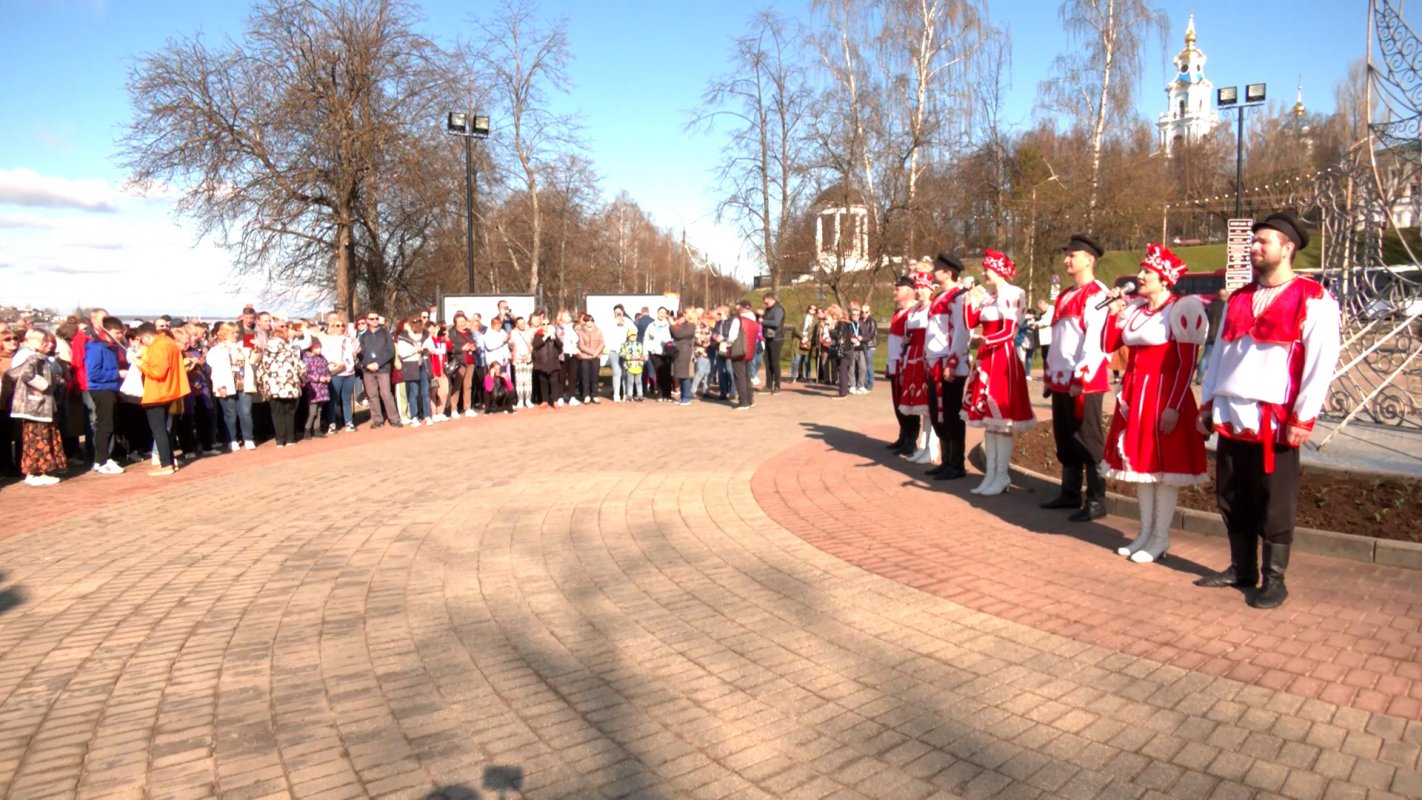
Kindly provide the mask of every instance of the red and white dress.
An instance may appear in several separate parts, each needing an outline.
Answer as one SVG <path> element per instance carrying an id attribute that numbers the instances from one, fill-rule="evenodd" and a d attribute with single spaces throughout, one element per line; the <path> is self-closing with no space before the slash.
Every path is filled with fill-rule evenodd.
<path id="1" fill-rule="evenodd" d="M 925 350 L 929 311 L 928 306 L 913 306 L 905 321 L 905 334 L 904 355 L 899 367 L 900 394 L 898 408 L 900 413 L 911 416 L 928 413 L 928 367 Z"/>
<path id="2" fill-rule="evenodd" d="M 961 415 L 968 425 L 999 433 L 1011 433 L 1027 429 L 1037 423 L 1028 392 L 1025 367 L 1015 351 L 1014 340 L 1025 313 L 1024 291 L 1008 284 L 995 295 L 989 295 L 983 300 L 970 300 L 965 306 L 965 319 L 969 327 L 981 327 L 983 340 L 977 354 L 977 363 L 968 378 Z"/>
<path id="3" fill-rule="evenodd" d="M 1173 299 L 1152 312 L 1144 299 L 1133 299 L 1120 314 L 1109 319 L 1106 329 L 1106 349 L 1111 352 L 1124 345 L 1129 354 L 1108 435 L 1100 471 L 1107 477 L 1128 482 L 1183 486 L 1201 484 L 1208 480 L 1204 440 L 1194 426 L 1199 413 L 1191 386 L 1199 351 L 1207 339 L 1208 325 L 1205 306 L 1193 295 Z M 1160 416 L 1165 409 L 1177 411 L 1177 423 L 1168 435 L 1159 431 Z"/>

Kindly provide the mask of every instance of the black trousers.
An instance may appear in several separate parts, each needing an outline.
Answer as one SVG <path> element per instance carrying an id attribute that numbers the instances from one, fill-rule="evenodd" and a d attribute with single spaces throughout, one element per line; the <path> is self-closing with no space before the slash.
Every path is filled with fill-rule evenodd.
<path id="1" fill-rule="evenodd" d="M 777 337 L 765 339 L 764 363 L 766 370 L 766 389 L 771 390 L 781 390 L 781 363 L 783 340 Z"/>
<path id="2" fill-rule="evenodd" d="M 144 406 L 144 411 L 154 443 L 154 448 L 158 453 L 160 467 L 172 467 L 174 463 L 173 449 L 168 430 L 168 422 L 169 416 L 168 403 L 150 406 Z"/>
<path id="3" fill-rule="evenodd" d="M 598 394 L 598 379 L 600 367 L 600 359 L 592 358 L 584 359 L 578 358 L 579 398 L 596 398 Z"/>
<path id="4" fill-rule="evenodd" d="M 1270 544 L 1291 545 L 1298 508 L 1300 468 L 1300 450 L 1275 443 L 1273 473 L 1264 473 L 1264 445 L 1232 439 L 1220 435 L 1216 452 L 1216 486 L 1217 502 L 1230 539 L 1232 558 L 1245 557 L 1246 561 L 1235 565 L 1248 568 L 1256 564 L 1255 553 L 1260 540 Z"/>
<path id="5" fill-rule="evenodd" d="M 842 397 L 848 395 L 849 384 L 852 362 L 851 358 L 845 357 L 838 359 L 836 372 L 837 376 L 838 395 Z"/>
<path id="6" fill-rule="evenodd" d="M 484 412 L 488 414 L 512 410 L 514 394 L 510 393 L 502 381 L 498 380 L 491 391 L 485 392 L 484 403 Z"/>
<path id="7" fill-rule="evenodd" d="M 562 394 L 565 399 L 576 399 L 577 383 L 578 360 L 575 356 L 567 355 L 561 363 L 560 368 L 562 384 Z"/>
<path id="8" fill-rule="evenodd" d="M 669 356 L 653 354 L 650 358 L 654 368 L 657 395 L 668 401 L 672 395 L 672 370 L 673 360 Z M 738 391 L 741 384 L 737 379 Z"/>
<path id="9" fill-rule="evenodd" d="M 117 401 L 117 392 L 102 390 L 91 390 L 90 395 L 95 409 L 95 422 L 94 463 L 101 465 L 110 460 L 115 426 L 115 409 Z"/>
<path id="10" fill-rule="evenodd" d="M 966 424 L 961 415 L 962 401 L 966 379 L 949 377 L 939 381 L 929 379 L 928 384 L 928 393 L 930 421 L 939 438 L 944 465 L 950 468 L 964 469 L 966 430 Z"/>
<path id="11" fill-rule="evenodd" d="M 330 401 L 306 400 L 306 418 L 304 427 L 305 437 L 309 439 L 324 431 L 321 426 L 325 404 Z"/>
<path id="12" fill-rule="evenodd" d="M 899 441 L 916 439 L 920 431 L 920 418 L 916 415 L 905 415 L 899 409 L 901 390 L 897 374 L 890 374 L 886 376 L 890 384 L 890 394 L 894 413 L 898 422 L 900 431 Z"/>
<path id="13" fill-rule="evenodd" d="M 535 369 L 533 373 L 534 392 L 533 394 L 534 402 L 543 402 L 553 406 L 560 395 L 554 393 L 554 372 Z"/>
<path id="14" fill-rule="evenodd" d="M 1081 495 L 1081 481 L 1085 478 L 1087 494 L 1094 500 L 1104 500 L 1105 482 L 1098 468 L 1104 449 L 1104 434 L 1102 424 L 1102 411 L 1103 393 L 1088 393 L 1081 395 L 1082 415 L 1077 417 L 1077 398 L 1066 392 L 1053 391 L 1051 395 L 1053 432 L 1057 458 L 1063 469 L 1062 496 L 1075 499 Z"/>
<path id="15" fill-rule="evenodd" d="M 740 359 L 732 359 L 731 367 L 737 395 L 737 405 L 741 407 L 748 407 L 753 405 L 754 388 L 750 380 L 749 370 L 750 362 Z"/>
<path id="16" fill-rule="evenodd" d="M 269 400 L 276 443 L 279 445 L 292 443 L 296 442 L 295 423 L 295 418 L 297 403 L 297 398 L 271 398 Z"/>

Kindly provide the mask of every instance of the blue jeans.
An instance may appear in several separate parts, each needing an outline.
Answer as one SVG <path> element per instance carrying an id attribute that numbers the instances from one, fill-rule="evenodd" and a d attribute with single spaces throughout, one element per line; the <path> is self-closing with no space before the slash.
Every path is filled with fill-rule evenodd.
<path id="1" fill-rule="evenodd" d="M 764 346 L 763 342 L 757 342 L 755 352 L 749 370 L 750 377 L 754 379 L 758 377 L 764 352 Z"/>
<path id="2" fill-rule="evenodd" d="M 868 347 L 865 351 L 866 364 L 864 374 L 864 379 L 863 388 L 867 390 L 872 390 L 874 380 L 876 347 Z"/>
<path id="3" fill-rule="evenodd" d="M 622 378 L 623 372 L 622 360 L 619 354 L 610 353 L 607 358 L 611 374 L 612 396 L 614 402 L 622 400 L 626 394 L 624 383 Z"/>
<path id="4" fill-rule="evenodd" d="M 353 425 L 353 390 L 359 382 L 359 376 L 353 374 L 342 376 L 333 376 L 331 383 L 331 402 L 326 405 L 326 413 L 328 424 L 343 425 Z"/>
<path id="5" fill-rule="evenodd" d="M 429 387 L 429 376 L 421 369 L 418 379 L 408 378 L 404 385 L 406 394 L 409 416 L 412 421 L 425 419 L 430 417 Z"/>
<path id="6" fill-rule="evenodd" d="M 702 391 L 709 390 L 709 378 L 711 370 L 711 364 L 709 356 L 703 356 L 696 359 L 695 366 L 695 372 L 692 384 L 692 393 L 695 394 L 698 390 Z"/>
<path id="7" fill-rule="evenodd" d="M 728 397 L 734 393 L 734 388 L 732 385 L 732 380 L 730 360 L 726 356 L 717 354 L 716 362 L 713 366 L 713 372 L 717 377 L 717 381 L 720 392 L 723 397 Z"/>
<path id="8" fill-rule="evenodd" d="M 218 399 L 222 411 L 229 444 L 244 441 L 255 441 L 255 436 L 252 418 L 253 394 L 242 391 L 235 396 L 231 395 Z M 240 435 L 245 432 L 245 436 Z"/>
<path id="9" fill-rule="evenodd" d="M 682 404 L 689 404 L 692 399 L 692 390 L 693 380 L 690 378 L 679 378 L 681 396 L 679 402 Z"/>
<path id="10" fill-rule="evenodd" d="M 640 373 L 633 373 L 629 371 L 623 373 L 623 395 L 625 399 L 639 398 L 643 397 L 643 375 Z"/>

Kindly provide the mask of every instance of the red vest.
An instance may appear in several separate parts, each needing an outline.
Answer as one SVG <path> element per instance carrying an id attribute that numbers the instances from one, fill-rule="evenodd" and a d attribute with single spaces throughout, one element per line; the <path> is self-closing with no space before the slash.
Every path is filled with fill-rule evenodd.
<path id="1" fill-rule="evenodd" d="M 1322 298 L 1326 291 L 1321 284 L 1306 278 L 1298 277 L 1282 290 L 1258 318 L 1254 313 L 1254 294 L 1260 287 L 1256 280 L 1242 287 L 1230 296 L 1223 325 L 1222 336 L 1225 341 L 1235 341 L 1247 334 L 1256 342 L 1290 346 L 1300 340 L 1309 301 Z"/>
<path id="2" fill-rule="evenodd" d="M 744 338 L 746 345 L 746 355 L 739 360 L 747 362 L 753 361 L 756 350 L 756 345 L 761 326 L 758 322 L 745 316 L 741 316 L 739 320 L 741 334 Z"/>
<path id="3" fill-rule="evenodd" d="M 1082 320 L 1087 302 L 1094 297 L 1105 292 L 1104 286 L 1098 281 L 1094 281 L 1081 288 L 1074 288 L 1061 293 L 1057 298 L 1054 305 L 1053 322 L 1075 319 Z"/>
<path id="4" fill-rule="evenodd" d="M 912 306 L 896 311 L 891 319 L 890 332 L 891 335 L 902 337 L 907 335 L 907 319 L 911 312 Z"/>

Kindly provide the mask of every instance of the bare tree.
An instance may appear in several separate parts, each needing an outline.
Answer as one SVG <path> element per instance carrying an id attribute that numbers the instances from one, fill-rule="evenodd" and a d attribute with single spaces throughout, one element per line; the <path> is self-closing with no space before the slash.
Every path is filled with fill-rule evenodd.
<path id="1" fill-rule="evenodd" d="M 1051 66 L 1054 77 L 1042 82 L 1041 93 L 1052 108 L 1070 115 L 1087 131 L 1091 157 L 1087 217 L 1088 227 L 1094 222 L 1100 194 L 1102 157 L 1107 117 L 1133 116 L 1133 88 L 1141 67 L 1141 56 L 1145 37 L 1154 32 L 1163 49 L 1167 30 L 1167 20 L 1163 12 L 1149 6 L 1145 0 L 1063 0 L 1058 15 L 1074 46 L 1072 50 L 1057 57 Z"/>
<path id="2" fill-rule="evenodd" d="M 736 220 L 767 266 L 773 288 L 778 288 L 780 271 L 778 247 L 793 206 L 802 189 L 803 166 L 800 156 L 801 128 L 810 98 L 802 66 L 794 60 L 794 47 L 784 18 L 765 10 L 754 17 L 750 33 L 736 39 L 732 46 L 733 74 L 711 83 L 702 99 L 707 111 L 694 117 L 688 127 L 709 129 L 720 120 L 730 120 L 733 124 L 718 176 L 727 193 L 718 212 Z"/>
<path id="3" fill-rule="evenodd" d="M 417 13 L 401 0 L 262 0 L 255 8 L 242 39 L 211 46 L 199 37 L 171 40 L 161 51 L 142 57 L 128 77 L 128 91 L 136 114 L 122 145 L 123 159 L 136 185 L 170 182 L 183 192 L 179 208 L 200 222 L 202 236 L 213 236 L 234 251 L 238 271 L 261 271 L 282 284 L 333 287 L 338 310 L 351 314 L 357 302 L 356 242 L 362 213 L 370 214 L 372 181 L 388 167 L 384 155 L 400 149 L 402 143 L 434 133 L 432 102 L 449 80 L 435 44 L 413 31 Z M 380 296 L 383 287 L 368 284 L 367 295 Z"/>
<path id="4" fill-rule="evenodd" d="M 548 106 L 549 94 L 571 88 L 567 70 L 570 59 L 566 17 L 545 24 L 538 19 L 536 7 L 526 0 L 508 0 L 498 17 L 478 23 L 485 38 L 468 52 L 470 61 L 491 87 L 497 128 L 512 133 L 506 143 L 517 163 L 528 205 L 527 276 L 528 292 L 538 295 L 541 277 L 543 219 L 540 204 L 541 179 L 547 166 L 578 137 L 578 127 L 571 117 L 554 114 Z"/>

